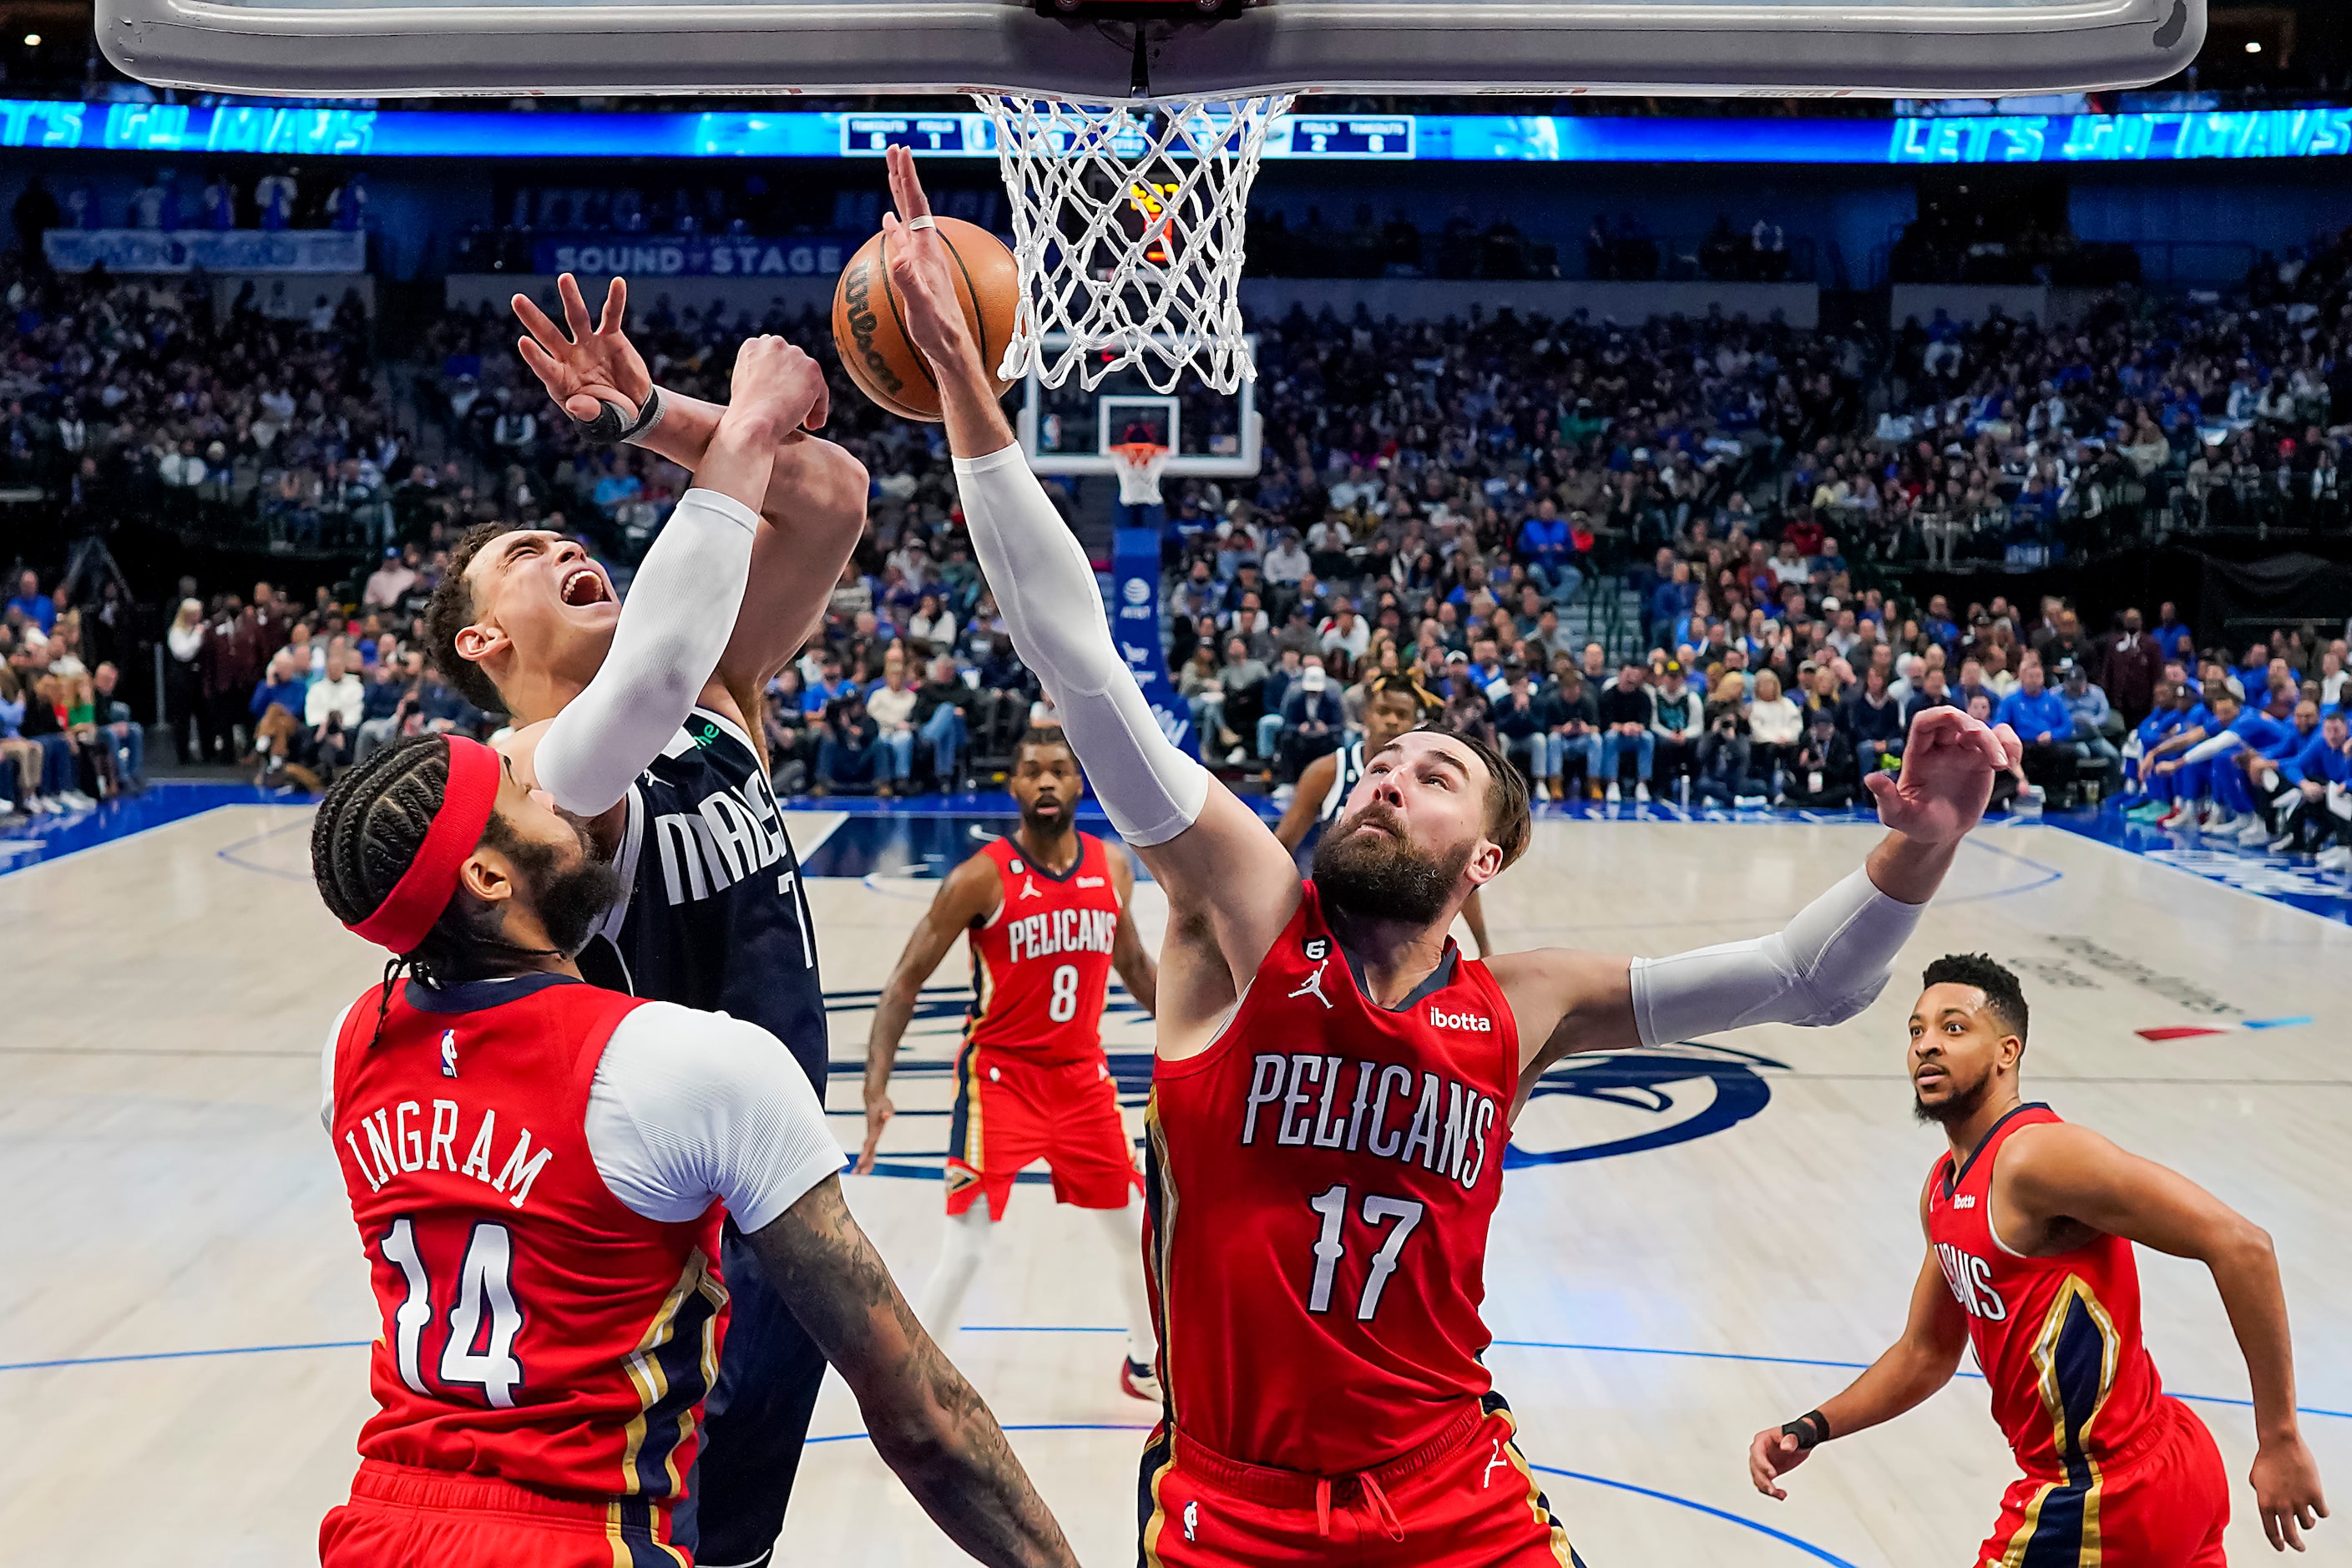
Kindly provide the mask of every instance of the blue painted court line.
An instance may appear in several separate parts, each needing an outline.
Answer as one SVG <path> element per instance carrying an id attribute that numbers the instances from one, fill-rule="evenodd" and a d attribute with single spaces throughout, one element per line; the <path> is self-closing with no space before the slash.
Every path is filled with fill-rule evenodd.
<path id="1" fill-rule="evenodd" d="M 272 1344 L 57 1359 L 5 1363 L 0 1363 L 0 1373 L 125 1363 L 368 1347 L 373 1341 L 353 1341 Z"/>
<path id="2" fill-rule="evenodd" d="M 2161 832 L 2149 826 L 2126 822 L 2123 814 L 2129 802 L 2119 800 L 2107 802 L 2096 812 L 2050 814 L 2044 823 L 2164 867 L 2339 923 L 2352 923 L 2352 886 L 2343 877 L 2319 872 L 2307 862 L 2294 862 L 2220 838 L 2208 839 L 2195 832 Z"/>
<path id="3" fill-rule="evenodd" d="M 1538 1473 L 1621 1490 L 1696 1511 L 1754 1531 L 1837 1568 L 1856 1568 L 1851 1562 L 1790 1533 L 1696 1500 L 1627 1482 L 1530 1462 L 1529 1468 Z"/>
<path id="4" fill-rule="evenodd" d="M 139 796 L 103 802 L 89 811 L 67 816 L 17 819 L 0 828 L 0 876 L 127 838 L 231 805 L 309 804 L 307 795 L 279 796 L 250 785 L 198 781 L 158 780 Z"/>
<path id="5" fill-rule="evenodd" d="M 1852 1371 L 1864 1370 L 1869 1363 L 1839 1360 L 1577 1342 L 1496 1339 L 1490 1343 L 1496 1347 L 1807 1367 Z M 256 1345 L 34 1361 L 0 1364 L 0 1373 L 161 1361 L 367 1347 L 373 1340 Z M 1084 1325 L 964 1325 L 959 1332 L 972 1333 L 1116 1335 L 1127 1332 L 1124 1328 Z M 2230 1396 L 2202 1395 L 2167 1388 L 2166 1393 L 2185 1401 L 2252 1408 L 2252 1400 Z M 2352 1411 L 2298 1405 L 2299 1415 L 2352 1420 Z M 1981 1373 L 1958 1371 L 1957 1376 L 1981 1381 Z"/>

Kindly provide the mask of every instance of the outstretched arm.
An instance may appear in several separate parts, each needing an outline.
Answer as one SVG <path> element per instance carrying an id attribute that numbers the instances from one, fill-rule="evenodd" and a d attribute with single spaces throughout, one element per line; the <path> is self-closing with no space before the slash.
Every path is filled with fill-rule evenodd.
<path id="1" fill-rule="evenodd" d="M 899 147 L 888 154 L 896 215 L 886 215 L 894 284 L 905 306 L 908 331 L 935 371 L 972 542 L 1018 652 L 1052 697 L 1105 812 L 1167 891 L 1171 912 L 1159 992 L 1161 1056 L 1185 1055 L 1199 1047 L 1298 905 L 1299 887 L 1291 860 L 1257 816 L 1166 738 L 1111 637 L 1091 565 L 1027 468 L 960 308 L 910 153 Z"/>
<path id="2" fill-rule="evenodd" d="M 779 1217 L 746 1237 L 766 1273 L 855 1394 L 875 1448 L 940 1529 L 962 1550 L 982 1563 L 1024 1568 L 1076 1563 L 1075 1556 L 982 1399 L 929 1337 L 843 1200 L 838 1177 L 828 1177 Z"/>
<path id="3" fill-rule="evenodd" d="M 813 434 L 826 423 L 830 401 L 820 373 L 810 401 L 793 422 L 774 434 L 765 487 L 752 498 L 761 518 L 743 599 L 718 668 L 719 678 L 751 718 L 757 703 L 746 701 L 806 640 L 822 618 L 830 592 L 863 531 L 868 477 L 862 464 L 846 450 Z M 575 420 L 637 418 L 656 392 L 647 367 L 625 335 L 626 280 L 613 279 L 600 315 L 593 324 L 576 280 L 567 273 L 557 281 L 566 324 L 560 328 L 526 297 L 516 295 L 511 305 L 529 333 L 519 343 L 520 353 L 565 413 Z M 656 423 L 629 440 L 701 476 L 728 408 L 663 390 Z"/>
<path id="4" fill-rule="evenodd" d="M 1748 1456 L 1751 1481 L 1759 1492 L 1785 1501 L 1778 1479 L 1802 1463 L 1812 1448 L 1833 1436 L 1844 1436 L 1885 1422 L 1916 1406 L 1951 1380 L 1967 1341 L 1966 1319 L 1943 1275 L 1935 1253 L 1930 1249 L 1916 1280 L 1904 1334 L 1845 1389 L 1804 1417 L 1754 1435 Z"/>
<path id="5" fill-rule="evenodd" d="M 2266 1533 L 2273 1548 L 2304 1550 L 2299 1532 L 2327 1514 L 2315 1461 L 2299 1434 L 2289 1328 L 2275 1255 L 2266 1232 L 2175 1171 L 2127 1152 L 2085 1127 L 2053 1122 L 2011 1137 L 1995 1168 L 1992 1200 L 2004 1224 L 2036 1232 L 2063 1219 L 2204 1264 L 2212 1275 L 2249 1369 L 2259 1447 L 2251 1478 Z"/>
<path id="6" fill-rule="evenodd" d="M 642 563 L 606 657 L 592 679 L 518 754 L 519 769 L 567 811 L 593 819 L 611 810 L 677 730 L 720 666 L 753 560 L 758 519 L 751 507 L 766 489 L 774 457 L 776 431 L 803 410 L 822 377 L 814 362 L 779 338 L 747 341 L 737 356 L 734 401 L 709 446 L 697 486 L 681 500 Z"/>
<path id="7" fill-rule="evenodd" d="M 897 1052 L 922 988 L 961 933 L 993 912 L 1000 891 L 992 860 L 974 855 L 951 872 L 917 927 L 878 996 L 869 1035 L 864 1081 L 866 1133 L 854 1173 L 871 1173 L 882 1131 L 896 1112 L 887 1092 Z"/>
<path id="8" fill-rule="evenodd" d="M 1842 1022 L 1870 1005 L 1891 976 L 1893 963 L 1989 800 L 1994 769 L 2014 764 L 2021 748 L 2006 726 L 1995 731 L 1949 707 L 1923 711 L 1912 726 L 1900 774 L 1874 773 L 1867 779 L 1888 832 L 1860 869 L 1807 905 L 1780 933 L 1651 960 L 1553 949 L 1504 955 L 1491 963 L 1521 1024 L 1524 1085 L 1550 1064 L 1573 1052 L 1652 1047 L 1761 1023 L 1820 1026 Z"/>

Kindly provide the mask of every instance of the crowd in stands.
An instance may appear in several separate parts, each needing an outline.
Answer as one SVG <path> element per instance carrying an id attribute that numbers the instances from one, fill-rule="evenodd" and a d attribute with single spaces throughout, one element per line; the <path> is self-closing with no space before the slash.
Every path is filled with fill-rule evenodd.
<path id="1" fill-rule="evenodd" d="M 387 476 L 398 473 L 404 440 L 391 424 L 367 349 L 367 320 L 355 296 L 319 304 L 304 320 L 276 319 L 256 309 L 249 285 L 222 310 L 203 277 L 127 280 L 31 268 L 0 258 L 0 288 L 9 309 L 0 320 L 0 483 L 43 485 L 58 504 L 66 533 L 104 532 L 129 517 L 226 537 L 248 515 L 265 519 L 274 537 L 297 546 L 345 547 L 387 542 L 394 521 Z"/>
<path id="2" fill-rule="evenodd" d="M 135 643 L 131 607 L 117 581 L 108 580 L 103 596 L 86 609 L 64 606 L 65 595 L 43 595 L 36 574 L 26 571 L 14 583 L 0 620 L 0 824 L 23 816 L 46 816 L 91 808 L 98 801 L 142 789 L 144 737 L 120 689 L 123 658 Z"/>

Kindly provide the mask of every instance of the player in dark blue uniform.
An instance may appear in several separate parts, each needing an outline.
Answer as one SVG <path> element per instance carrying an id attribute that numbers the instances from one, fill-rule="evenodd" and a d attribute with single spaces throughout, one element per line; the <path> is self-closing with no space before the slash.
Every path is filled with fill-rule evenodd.
<path id="1" fill-rule="evenodd" d="M 568 274 L 560 283 L 568 332 L 518 296 L 525 360 L 591 439 L 627 439 L 693 469 L 696 479 L 636 572 L 625 616 L 602 571 L 576 543 L 543 531 L 478 529 L 459 543 L 426 617 L 433 656 L 455 685 L 478 706 L 512 714 L 518 728 L 507 749 L 519 775 L 584 824 L 629 887 L 580 963 L 601 984 L 756 1023 L 784 1041 L 823 1097 L 827 1064 L 824 1004 L 809 909 L 756 736 L 761 689 L 819 626 L 830 590 L 863 528 L 866 475 L 854 457 L 810 434 L 826 416 L 824 383 L 813 361 L 776 338 L 751 339 L 739 351 L 730 405 L 722 408 L 656 390 L 624 332 L 625 289 L 616 279 L 596 323 Z M 721 1243 L 721 1272 L 734 1301 L 718 1381 L 707 1403 L 705 1447 L 674 1530 L 699 1563 L 724 1568 L 769 1559 L 826 1363 L 793 1313 L 767 1284 L 730 1223 Z"/>

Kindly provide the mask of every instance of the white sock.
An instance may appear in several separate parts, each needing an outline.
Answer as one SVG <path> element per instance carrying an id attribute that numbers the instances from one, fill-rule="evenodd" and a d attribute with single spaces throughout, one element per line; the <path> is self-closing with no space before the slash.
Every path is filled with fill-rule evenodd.
<path id="1" fill-rule="evenodd" d="M 922 1287 L 917 1307 L 918 1318 L 932 1339 L 944 1349 L 949 1345 L 960 1318 L 961 1307 L 992 1238 L 992 1226 L 985 1196 L 978 1196 L 962 1215 L 947 1216 L 940 1258 Z"/>
<path id="2" fill-rule="evenodd" d="M 1142 1260 L 1143 1208 L 1139 1199 L 1132 1197 L 1123 1209 L 1095 1211 L 1112 1242 L 1127 1319 L 1127 1355 L 1129 1360 L 1149 1366 L 1155 1363 L 1158 1340 L 1150 1311 Z"/>

